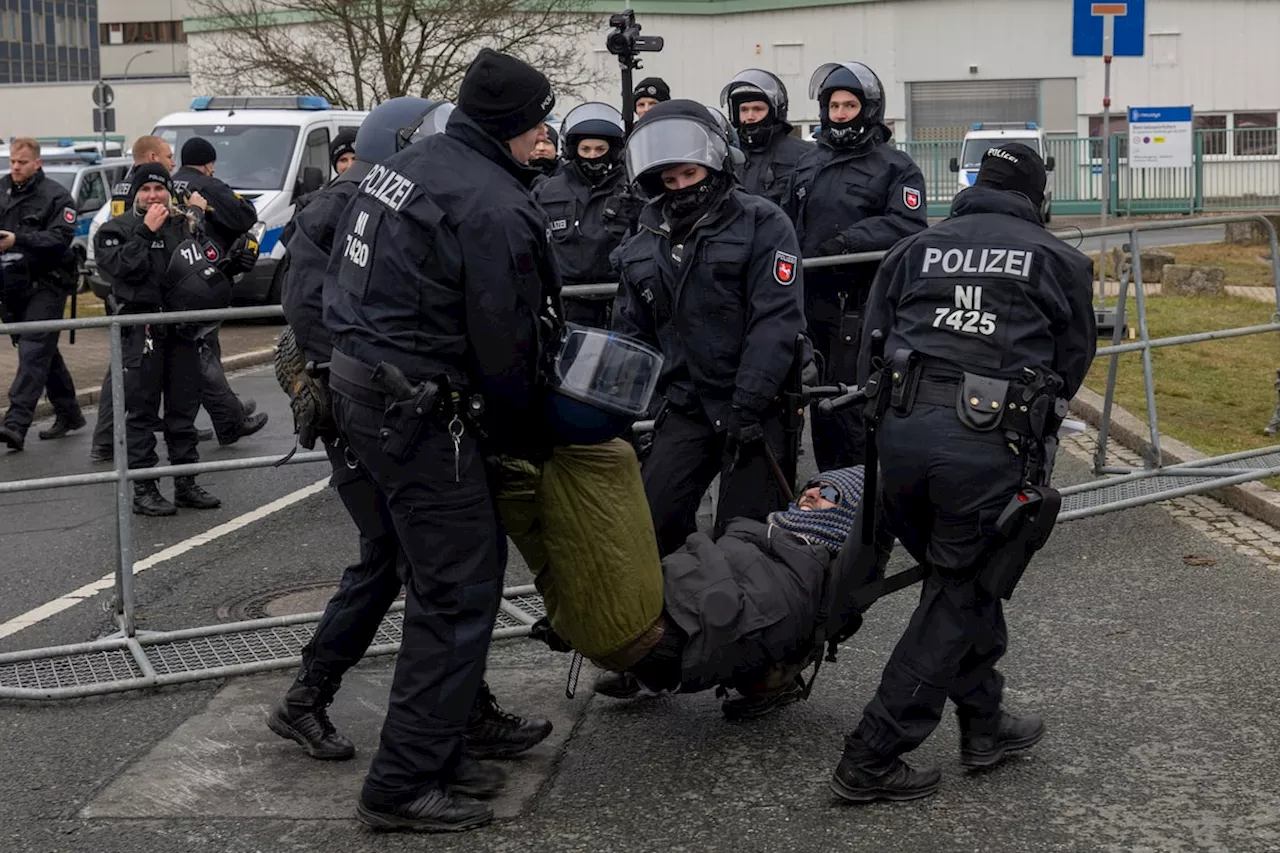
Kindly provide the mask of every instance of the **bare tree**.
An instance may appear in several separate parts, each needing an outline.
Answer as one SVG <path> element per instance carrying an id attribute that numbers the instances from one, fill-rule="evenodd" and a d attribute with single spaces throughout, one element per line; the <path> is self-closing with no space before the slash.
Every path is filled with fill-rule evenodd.
<path id="1" fill-rule="evenodd" d="M 198 15 L 211 17 L 217 28 L 202 32 L 205 45 L 192 56 L 197 75 L 226 93 L 243 93 L 248 87 L 260 92 L 322 95 L 337 106 L 364 110 L 387 98 L 408 95 L 453 99 L 471 58 L 485 46 L 518 56 L 548 75 L 558 96 L 576 95 L 598 83 L 602 72 L 593 65 L 584 45 L 591 34 L 599 33 L 603 20 L 587 12 L 585 0 L 193 0 Z"/>

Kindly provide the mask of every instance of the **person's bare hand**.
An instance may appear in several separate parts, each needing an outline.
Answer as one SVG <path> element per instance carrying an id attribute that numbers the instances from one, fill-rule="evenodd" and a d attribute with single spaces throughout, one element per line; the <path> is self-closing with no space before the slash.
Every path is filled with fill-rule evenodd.
<path id="1" fill-rule="evenodd" d="M 15 246 L 16 238 L 12 232 L 7 231 L 0 231 L 0 252 L 7 251 Z"/>
<path id="2" fill-rule="evenodd" d="M 144 223 L 151 231 L 158 231 L 168 219 L 169 213 L 168 209 L 165 205 L 159 204 L 152 204 L 148 209 L 144 219 Z"/>
<path id="3" fill-rule="evenodd" d="M 195 207 L 203 211 L 207 211 L 207 200 L 198 192 L 192 192 L 188 199 L 189 206 Z"/>

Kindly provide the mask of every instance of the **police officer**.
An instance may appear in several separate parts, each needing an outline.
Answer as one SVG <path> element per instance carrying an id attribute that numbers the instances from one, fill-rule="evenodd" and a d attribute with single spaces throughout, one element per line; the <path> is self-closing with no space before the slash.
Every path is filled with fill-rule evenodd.
<path id="1" fill-rule="evenodd" d="M 193 196 L 191 209 L 173 206 L 170 175 L 159 163 L 147 163 L 133 169 L 134 198 L 131 210 L 104 223 L 95 236 L 95 255 L 122 314 L 219 306 L 194 304 L 186 300 L 188 276 L 224 285 L 226 302 L 230 297 L 230 285 L 212 263 L 217 249 L 202 231 L 201 198 Z M 193 333 L 180 325 L 129 326 L 122 329 L 129 464 L 130 469 L 154 467 L 158 461 L 155 432 L 161 425 L 160 410 L 163 402 L 163 429 L 171 465 L 198 462 L 195 420 L 200 404 L 200 364 Z M 150 516 L 173 516 L 178 508 L 216 509 L 221 503 L 188 476 L 176 477 L 173 503 L 162 497 L 155 479 L 135 481 L 133 512 Z M 201 284 L 206 292 L 215 288 Z"/>
<path id="2" fill-rule="evenodd" d="M 882 85 L 872 70 L 859 62 L 828 63 L 817 69 L 810 81 L 810 97 L 818 100 L 821 126 L 816 145 L 805 153 L 796 166 L 788 209 L 794 222 L 804 258 L 887 250 L 902 238 L 928 227 L 922 174 L 909 155 L 888 145 L 891 133 L 883 123 L 885 104 Z M 827 382 L 854 381 L 862 310 L 876 267 L 872 264 L 808 269 L 806 276 L 806 315 L 815 349 L 825 357 Z M 849 411 L 824 416 L 816 406 L 812 409 L 812 441 L 819 470 L 849 467 L 864 462 L 864 438 L 861 422 Z"/>
<path id="3" fill-rule="evenodd" d="M 372 168 L 342 218 L 324 287 L 324 319 L 333 339 L 330 374 L 335 422 L 351 451 L 383 496 L 405 557 L 407 578 L 402 645 L 381 738 L 357 807 L 358 819 L 374 828 L 456 832 L 491 821 L 490 806 L 462 795 L 492 795 L 503 788 L 503 775 L 466 755 L 462 733 L 473 708 L 501 595 L 506 543 L 487 481 L 485 456 L 506 454 L 541 459 L 548 451 L 547 429 L 539 416 L 542 355 L 551 306 L 558 302 L 558 277 L 549 252 L 546 218 L 528 192 L 537 172 L 526 167 L 555 100 L 547 77 L 515 58 L 484 48 L 465 74 L 444 134 L 431 135 Z"/>
<path id="4" fill-rule="evenodd" d="M 334 138 L 330 145 L 330 162 L 335 173 L 339 178 L 356 160 L 355 147 L 357 132 L 350 129 L 346 129 L 339 132 Z"/>
<path id="5" fill-rule="evenodd" d="M 760 519 L 788 504 L 766 457 L 785 453 L 778 394 L 790 368 L 797 337 L 804 329 L 801 268 L 795 232 L 785 215 L 772 203 L 744 192 L 731 175 L 729 140 L 705 107 L 690 100 L 674 100 L 654 106 L 636 125 L 625 149 L 628 172 L 653 200 L 642 211 L 639 232 L 618 251 L 620 283 L 613 321 L 614 330 L 658 346 L 665 358 L 657 391 L 665 397 L 650 455 L 643 466 L 644 482 L 662 555 L 676 551 L 694 530 L 699 500 L 718 473 L 721 477 L 718 527 L 737 515 Z"/>
<path id="6" fill-rule="evenodd" d="M 385 500 L 363 468 L 347 456 L 339 436 L 320 432 L 333 472 L 332 483 L 360 533 L 360 561 L 346 570 L 338 589 L 302 653 L 302 663 L 295 681 L 267 721 L 274 732 L 300 743 L 313 758 L 342 761 L 355 755 L 354 745 L 335 730 L 326 713 L 346 671 L 362 658 L 402 586 L 398 566 L 404 555 Z M 291 330 L 306 359 L 320 365 L 329 363 L 332 344 L 322 319 L 322 287 L 337 229 L 345 208 L 375 164 L 390 159 L 399 149 L 442 129 L 453 104 L 404 96 L 380 104 L 363 120 L 355 145 L 356 158 L 335 182 L 315 194 L 312 204 L 293 218 L 287 249 L 282 303 Z M 469 753 L 478 758 L 508 757 L 522 753 L 543 740 L 552 730 L 550 721 L 540 718 L 523 718 L 503 711 L 483 681 L 463 734 Z"/>
<path id="7" fill-rule="evenodd" d="M 629 185 L 623 165 L 624 124 L 621 112 L 604 103 L 588 102 L 570 111 L 562 125 L 566 151 L 566 162 L 559 174 L 537 184 L 532 195 L 550 219 L 552 249 L 565 285 L 579 285 L 613 281 L 610 254 L 634 228 L 634 222 L 627 221 L 618 211 L 633 209 L 618 196 L 626 194 Z M 610 297 L 577 297 L 565 299 L 566 320 L 598 328 L 608 328 L 612 306 Z"/>
<path id="8" fill-rule="evenodd" d="M 540 172 L 544 177 L 549 178 L 558 174 L 562 166 L 562 162 L 559 155 L 559 136 L 555 129 L 548 125 L 546 129 L 546 140 L 540 140 L 528 165 Z"/>
<path id="9" fill-rule="evenodd" d="M 786 87 L 778 77 L 770 72 L 752 68 L 738 73 L 723 89 L 720 96 L 721 105 L 728 109 L 730 120 L 736 128 L 746 160 L 742 181 L 747 191 L 767 198 L 780 205 L 786 204 L 790 191 L 790 182 L 798 161 L 813 145 L 791 135 L 793 127 L 787 120 L 789 102 Z"/>
<path id="10" fill-rule="evenodd" d="M 856 730 L 850 736 L 830 787 L 846 800 L 913 799 L 936 791 L 941 773 L 910 768 L 899 756 L 921 744 L 938 724 L 947 697 L 955 703 L 961 732 L 960 757 L 965 768 L 994 767 L 1007 753 L 1033 746 L 1045 732 L 1039 716 L 1014 716 L 1002 709 L 1003 677 L 995 667 L 1007 647 L 1001 598 L 1007 598 L 1031 554 L 1022 538 L 996 529 L 1002 515 L 1046 500 L 1055 434 L 1067 400 L 1075 394 L 1090 367 L 1096 340 L 1089 259 L 1045 231 L 1040 218 L 1046 179 L 1045 165 L 1034 151 L 1018 142 L 987 151 L 974 186 L 956 196 L 950 219 L 899 244 L 884 261 L 869 299 L 859 373 L 864 383 L 875 370 L 892 402 L 877 433 L 883 482 L 880 490 L 889 529 L 928 571 L 918 605 Z M 890 379 L 872 363 L 870 331 L 882 330 Z"/>
<path id="11" fill-rule="evenodd" d="M 16 138 L 10 145 L 10 174 L 0 179 L 0 314 L 9 322 L 62 319 L 68 295 L 74 292 L 77 279 L 75 259 L 69 248 L 75 234 L 76 210 L 67 191 L 43 174 L 40 146 L 33 138 Z M 41 439 L 59 438 L 86 425 L 70 374 L 58 349 L 59 331 L 43 333 L 25 333 L 16 337 L 19 365 L 9 390 L 9 407 L 0 426 L 0 441 L 14 451 L 22 451 L 38 400 L 46 390 L 56 416 L 54 425 L 38 433 Z"/>
<path id="12" fill-rule="evenodd" d="M 635 115 L 640 118 L 650 109 L 660 103 L 671 100 L 671 93 L 668 85 L 663 79 L 656 77 L 651 77 L 641 80 L 633 89 L 633 100 Z"/>

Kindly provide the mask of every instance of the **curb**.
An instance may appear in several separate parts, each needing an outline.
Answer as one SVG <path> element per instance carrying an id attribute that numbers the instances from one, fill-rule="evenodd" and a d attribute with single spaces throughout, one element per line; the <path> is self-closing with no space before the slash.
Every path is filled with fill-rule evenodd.
<path id="1" fill-rule="evenodd" d="M 271 347 L 231 355 L 223 357 L 221 362 L 225 371 L 237 370 L 273 362 L 276 349 Z M 97 404 L 100 392 L 97 382 L 92 390 L 80 390 L 76 396 L 77 402 L 83 407 L 93 406 Z M 43 397 L 36 407 L 34 417 L 37 420 L 54 416 L 52 405 Z"/>
<path id="2" fill-rule="evenodd" d="M 1255 519 L 1280 529 L 1280 493 L 1257 481 L 1215 489 L 1206 494 Z M 1123 408 L 1113 403 L 1108 437 L 1140 454 L 1149 444 L 1149 426 Z M 1100 425 L 1104 399 L 1101 395 L 1082 387 L 1070 404 L 1070 411 L 1096 428 Z M 1206 454 L 1161 433 L 1160 438 L 1162 460 L 1167 464 L 1189 462 L 1208 458 Z"/>

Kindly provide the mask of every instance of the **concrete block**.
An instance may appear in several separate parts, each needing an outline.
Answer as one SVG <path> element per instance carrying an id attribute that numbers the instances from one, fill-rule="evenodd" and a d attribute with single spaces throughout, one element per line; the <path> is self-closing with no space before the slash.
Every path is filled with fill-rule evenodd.
<path id="1" fill-rule="evenodd" d="M 1225 292 L 1225 270 L 1217 267 L 1202 267 L 1180 264 L 1168 264 L 1163 267 L 1163 284 L 1168 286 L 1168 292 L 1174 295 L 1195 296 L 1219 296 Z"/>

